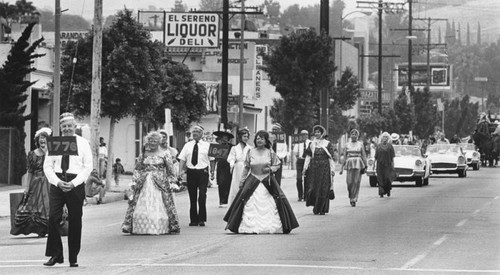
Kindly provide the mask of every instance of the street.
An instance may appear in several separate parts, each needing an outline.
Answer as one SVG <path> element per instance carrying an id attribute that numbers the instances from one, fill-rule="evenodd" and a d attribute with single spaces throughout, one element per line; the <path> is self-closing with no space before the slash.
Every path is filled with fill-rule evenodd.
<path id="1" fill-rule="evenodd" d="M 187 192 L 177 194 L 176 201 L 182 232 L 177 235 L 143 236 L 122 234 L 120 228 L 127 205 L 126 201 L 84 206 L 83 236 L 78 268 L 68 268 L 66 238 L 63 238 L 65 263 L 48 268 L 42 265 L 48 258 L 44 256 L 46 239 L 33 236 L 9 236 L 10 221 L 7 217 L 0 220 L 0 274 L 56 274 L 69 272 L 83 274 L 305 274 L 448 274 L 500 273 L 500 168 L 483 168 L 478 171 L 469 171 L 467 178 L 459 178 L 455 175 L 433 175 L 428 186 L 417 187 L 413 184 L 395 182 L 391 197 L 379 198 L 377 188 L 369 187 L 368 178 L 363 176 L 358 204 L 355 208 L 350 206 L 345 182 L 345 175 L 335 175 L 335 198 L 330 207 L 330 212 L 324 216 L 313 215 L 312 209 L 297 201 L 295 179 L 291 176 L 283 179 L 282 186 L 294 210 L 300 225 L 288 235 L 240 235 L 224 231 L 225 223 L 222 219 L 228 208 L 219 208 L 217 187 L 209 188 L 207 201 L 208 219 L 206 227 L 189 227 L 189 204 Z"/>

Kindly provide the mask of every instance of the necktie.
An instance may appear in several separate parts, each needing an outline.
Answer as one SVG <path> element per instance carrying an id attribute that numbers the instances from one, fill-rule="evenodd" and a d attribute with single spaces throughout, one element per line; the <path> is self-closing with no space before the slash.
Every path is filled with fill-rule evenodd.
<path id="1" fill-rule="evenodd" d="M 196 141 L 194 146 L 193 148 L 191 162 L 193 166 L 196 166 L 198 162 L 198 141 Z"/>
<path id="2" fill-rule="evenodd" d="M 306 141 L 304 141 L 303 147 L 303 151 L 301 157 L 304 158 L 305 158 L 305 152 L 307 148 L 306 145 Z"/>
<path id="3" fill-rule="evenodd" d="M 69 155 L 64 155 L 62 156 L 61 165 L 61 169 L 63 174 L 66 174 L 67 169 L 68 171 L 69 165 Z"/>

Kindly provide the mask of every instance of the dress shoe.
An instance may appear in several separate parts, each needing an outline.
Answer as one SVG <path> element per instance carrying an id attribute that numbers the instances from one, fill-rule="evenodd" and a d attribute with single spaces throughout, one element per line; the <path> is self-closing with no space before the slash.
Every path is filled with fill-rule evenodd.
<path id="1" fill-rule="evenodd" d="M 78 263 L 70 263 L 70 265 L 68 266 L 73 267 L 78 267 L 79 266 Z"/>
<path id="2" fill-rule="evenodd" d="M 198 223 L 194 223 L 193 222 L 189 223 L 189 226 L 198 226 Z"/>
<path id="3" fill-rule="evenodd" d="M 205 223 L 204 222 L 200 222 L 199 225 L 199 226 L 204 227 L 205 225 Z"/>
<path id="4" fill-rule="evenodd" d="M 57 263 L 62 264 L 64 262 L 64 258 L 61 256 L 52 256 L 48 261 L 43 264 L 43 265 L 48 266 L 53 266 Z"/>
<path id="5" fill-rule="evenodd" d="M 381 198 L 385 197 L 381 194 L 380 197 Z"/>
<path id="6" fill-rule="evenodd" d="M 390 197 L 391 195 L 390 191 L 387 192 L 387 197 Z"/>
<path id="7" fill-rule="evenodd" d="M 352 207 L 355 207 L 356 206 L 356 202 L 355 201 L 351 201 L 350 203 Z"/>

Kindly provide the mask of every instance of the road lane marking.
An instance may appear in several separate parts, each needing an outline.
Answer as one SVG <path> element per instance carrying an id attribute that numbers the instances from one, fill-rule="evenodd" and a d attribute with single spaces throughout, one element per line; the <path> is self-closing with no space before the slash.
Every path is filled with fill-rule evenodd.
<path id="1" fill-rule="evenodd" d="M 434 243 L 435 246 L 441 245 L 447 238 L 447 235 L 445 235 L 439 239 L 435 242 Z"/>
<path id="2" fill-rule="evenodd" d="M 122 224 L 122 222 L 117 222 L 119 223 L 114 223 L 103 226 L 106 227 L 117 226 Z"/>
<path id="3" fill-rule="evenodd" d="M 461 221 L 455 226 L 459 227 L 464 226 L 462 225 L 466 225 L 465 224 L 468 220 L 469 219 L 465 219 Z"/>
<path id="4" fill-rule="evenodd" d="M 409 269 L 425 258 L 429 253 L 440 245 L 447 239 L 448 235 L 446 234 L 444 235 L 436 241 L 428 248 L 423 252 L 412 259 L 403 265 L 400 269 L 405 270 L 405 269 Z"/>
<path id="5" fill-rule="evenodd" d="M 482 210 L 478 209 L 474 211 L 473 214 L 474 216 L 478 214 L 478 213 Z"/>

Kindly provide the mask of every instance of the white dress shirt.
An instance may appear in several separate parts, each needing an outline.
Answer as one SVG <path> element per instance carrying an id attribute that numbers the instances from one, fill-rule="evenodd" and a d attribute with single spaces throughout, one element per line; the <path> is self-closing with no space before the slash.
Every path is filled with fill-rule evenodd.
<path id="1" fill-rule="evenodd" d="M 93 168 L 93 161 L 92 152 L 89 144 L 87 140 L 75 134 L 78 150 L 78 155 L 70 155 L 69 160 L 69 167 L 66 173 L 70 174 L 74 174 L 77 176 L 72 180 L 70 181 L 75 187 L 85 182 L 90 175 Z M 43 169 L 46 176 L 49 182 L 50 183 L 56 186 L 61 180 L 55 173 L 62 173 L 61 164 L 62 156 L 51 156 L 47 155 L 44 162 Z"/>
<path id="2" fill-rule="evenodd" d="M 306 138 L 305 145 L 304 147 L 304 142 L 298 143 L 294 145 L 293 151 L 295 155 L 295 157 L 299 159 L 303 159 L 303 154 L 304 152 L 307 148 L 311 142 L 311 140 L 307 139 Z"/>
<path id="3" fill-rule="evenodd" d="M 208 155 L 210 143 L 206 142 L 202 140 L 199 140 L 198 145 L 198 163 L 194 167 L 191 162 L 193 149 L 195 144 L 195 140 L 191 140 L 185 144 L 178 157 L 178 159 L 184 161 L 188 169 L 200 169 L 209 168 L 210 162 Z"/>

